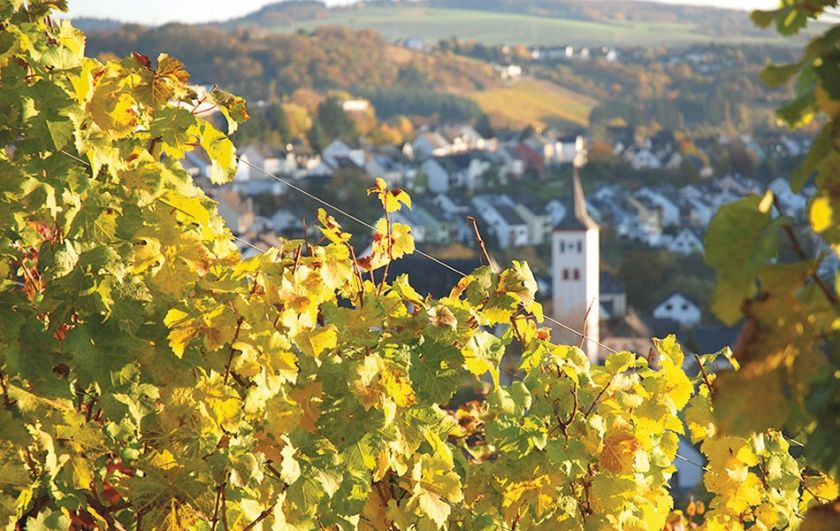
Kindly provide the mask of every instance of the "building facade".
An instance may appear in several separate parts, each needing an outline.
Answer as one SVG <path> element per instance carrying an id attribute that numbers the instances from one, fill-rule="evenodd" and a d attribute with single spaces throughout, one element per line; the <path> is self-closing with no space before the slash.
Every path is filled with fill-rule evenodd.
<path id="1" fill-rule="evenodd" d="M 584 352 L 594 361 L 606 354 L 599 352 L 599 300 L 600 292 L 599 281 L 600 269 L 599 236 L 600 226 L 588 215 L 583 189 L 576 168 L 573 175 L 564 218 L 555 228 L 552 235 L 552 279 L 553 289 L 552 298 L 554 318 L 564 324 L 585 334 L 589 339 L 582 342 Z M 581 344 L 581 336 L 559 327 L 554 335 L 561 344 Z"/>

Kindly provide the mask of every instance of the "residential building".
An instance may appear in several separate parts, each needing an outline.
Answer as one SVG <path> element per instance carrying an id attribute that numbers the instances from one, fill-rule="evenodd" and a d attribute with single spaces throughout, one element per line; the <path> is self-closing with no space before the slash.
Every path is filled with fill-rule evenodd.
<path id="1" fill-rule="evenodd" d="M 684 327 L 692 327 L 700 323 L 702 316 L 702 312 L 700 306 L 689 298 L 679 293 L 673 293 L 666 298 L 654 307 L 653 316 L 658 319 L 669 319 L 675 321 Z"/>

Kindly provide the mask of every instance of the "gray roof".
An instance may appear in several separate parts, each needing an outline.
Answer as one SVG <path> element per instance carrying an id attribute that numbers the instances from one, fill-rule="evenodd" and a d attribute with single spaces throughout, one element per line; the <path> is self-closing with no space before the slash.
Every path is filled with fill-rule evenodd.
<path id="1" fill-rule="evenodd" d="M 500 205 L 498 204 L 493 206 L 500 215 L 504 218 L 508 225 L 526 225 L 526 223 L 513 207 L 506 205 Z"/>
<path id="2" fill-rule="evenodd" d="M 598 224 L 592 219 L 588 213 L 582 186 L 577 168 L 575 168 L 571 179 L 571 189 L 565 203 L 566 213 L 562 221 L 555 226 L 555 230 L 568 231 L 583 231 L 591 229 L 599 229 Z"/>

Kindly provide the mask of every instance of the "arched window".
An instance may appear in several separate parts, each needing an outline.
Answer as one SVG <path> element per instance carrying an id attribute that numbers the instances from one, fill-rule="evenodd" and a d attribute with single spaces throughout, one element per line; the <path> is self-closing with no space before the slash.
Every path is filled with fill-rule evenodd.
<path id="1" fill-rule="evenodd" d="M 560 253 L 564 253 L 565 251 L 565 241 L 560 241 L 559 247 Z"/>
<path id="2" fill-rule="evenodd" d="M 580 270 L 576 268 L 575 267 L 573 274 L 574 281 L 575 280 L 579 280 L 580 278 Z"/>
<path id="3" fill-rule="evenodd" d="M 567 269 L 563 269 L 563 280 L 568 280 L 569 278 L 569 270 Z"/>
<path id="4" fill-rule="evenodd" d="M 578 253 L 581 253 L 582 251 L 582 241 L 579 240 L 577 243 L 577 249 Z"/>

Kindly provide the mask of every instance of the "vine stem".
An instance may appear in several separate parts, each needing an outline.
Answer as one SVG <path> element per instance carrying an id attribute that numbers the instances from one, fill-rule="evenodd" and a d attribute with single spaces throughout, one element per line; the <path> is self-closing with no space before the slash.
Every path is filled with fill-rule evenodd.
<path id="1" fill-rule="evenodd" d="M 783 225 L 783 229 L 788 239 L 795 254 L 803 261 L 807 261 L 811 259 L 805 252 L 791 224 L 787 223 Z M 836 304 L 840 301 L 837 294 L 831 290 L 831 289 L 815 271 L 810 276 L 831 303 Z M 781 216 L 785 216 L 784 210 L 778 198 L 774 194 L 773 199 L 773 203 L 776 209 Z"/>
<path id="2" fill-rule="evenodd" d="M 601 390 L 587 410 L 584 415 L 584 417 L 588 417 L 598 403 L 601 398 L 609 388 L 611 385 L 615 376 L 614 373 L 603 389 Z"/>
<path id="3" fill-rule="evenodd" d="M 243 529 L 243 531 L 249 531 L 254 528 L 263 520 L 269 516 L 272 512 L 274 508 L 275 504 L 273 504 L 261 513 L 256 519 Z"/>
<path id="4" fill-rule="evenodd" d="M 383 198 L 383 204 L 385 207 L 385 216 L 387 232 L 387 253 L 388 261 L 386 262 L 381 283 L 378 292 L 381 295 L 386 284 L 391 261 L 392 261 L 392 248 L 393 244 L 392 237 L 392 224 L 389 212 L 385 201 Z"/>
<path id="5" fill-rule="evenodd" d="M 482 260 L 484 262 L 489 266 L 494 273 L 496 272 L 485 245 L 485 243 L 481 236 L 480 232 L 478 228 L 476 218 L 472 216 L 467 216 L 467 221 L 471 224 L 473 231 L 475 240 L 481 252 Z"/>
<path id="6" fill-rule="evenodd" d="M 216 495 L 214 505 L 213 514 L 211 519 L 210 528 L 211 531 L 215 531 L 218 520 L 220 504 L 222 492 L 225 487 L 226 481 L 222 481 L 219 485 L 216 490 Z"/>
<path id="7" fill-rule="evenodd" d="M 587 336 L 588 332 L 588 321 L 589 315 L 595 302 L 594 297 L 588 306 L 586 311 L 584 315 L 583 324 L 581 332 L 581 336 L 579 344 L 579 347 L 582 351 L 588 338 Z"/>
<path id="8" fill-rule="evenodd" d="M 225 367 L 223 382 L 226 386 L 230 376 L 232 363 L 236 350 L 233 345 L 238 339 L 241 329 L 242 324 L 244 321 L 244 317 L 240 316 L 237 321 L 237 324 L 234 336 L 231 342 L 229 349 L 229 355 Z"/>
<path id="9" fill-rule="evenodd" d="M 704 382 L 708 389 L 710 393 L 713 391 L 712 387 L 704 368 L 702 361 L 698 355 L 695 352 L 693 355 L 697 363 Z"/>

